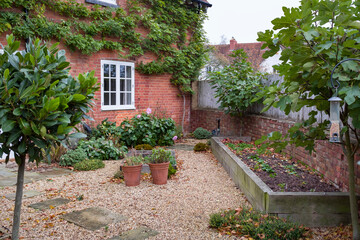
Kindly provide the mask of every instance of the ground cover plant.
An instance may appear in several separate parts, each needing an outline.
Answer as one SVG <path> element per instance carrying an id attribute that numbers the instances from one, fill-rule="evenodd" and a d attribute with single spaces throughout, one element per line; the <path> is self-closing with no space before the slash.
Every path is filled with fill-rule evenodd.
<path id="1" fill-rule="evenodd" d="M 221 234 L 228 235 L 235 235 L 240 237 L 244 236 L 247 239 L 275 239 L 282 240 L 303 239 L 310 235 L 308 229 L 291 222 L 284 219 L 281 219 L 275 216 L 264 215 L 252 209 L 251 209 L 241 207 L 237 209 L 224 211 L 220 213 L 215 213 L 210 216 L 209 224 L 211 228 L 216 228 Z"/>
<path id="2" fill-rule="evenodd" d="M 258 148 L 253 144 L 248 143 L 238 140 L 224 139 L 222 142 L 226 145 L 261 179 L 274 191 L 289 192 L 335 192 L 340 191 L 335 187 L 327 182 L 313 169 L 302 163 L 294 161 L 280 154 L 274 152 L 269 149 Z"/>
<path id="3" fill-rule="evenodd" d="M 102 160 L 98 159 L 86 159 L 82 161 L 75 164 L 74 165 L 74 170 L 81 171 L 88 171 L 95 170 L 100 168 L 104 168 L 105 166 L 105 165 Z"/>

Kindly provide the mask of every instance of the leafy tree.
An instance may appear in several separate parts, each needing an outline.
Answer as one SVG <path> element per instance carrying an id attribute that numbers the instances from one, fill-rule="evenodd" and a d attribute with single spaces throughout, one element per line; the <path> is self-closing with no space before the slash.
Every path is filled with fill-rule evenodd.
<path id="1" fill-rule="evenodd" d="M 314 148 L 314 140 L 319 139 L 326 139 L 326 131 L 328 127 L 329 121 L 317 122 L 315 116 L 319 110 L 329 114 L 329 104 L 328 99 L 334 95 L 335 91 L 330 82 L 331 72 L 335 65 L 341 61 L 347 59 L 359 57 L 360 41 L 360 2 L 352 0 L 333 1 L 329 0 L 302 0 L 300 8 L 283 8 L 284 16 L 273 20 L 273 29 L 258 33 L 258 40 L 265 42 L 263 47 L 269 50 L 264 54 L 264 58 L 272 56 L 282 49 L 281 57 L 282 63 L 275 68 L 285 78 L 282 83 L 277 82 L 268 87 L 258 94 L 259 99 L 264 97 L 265 111 L 272 106 L 279 108 L 287 114 L 291 111 L 296 112 L 305 107 L 315 107 L 317 111 L 312 111 L 308 119 L 294 125 L 284 137 L 277 131 L 259 141 L 271 140 L 271 144 L 280 150 L 289 143 L 304 147 L 311 152 Z M 359 136 L 360 122 L 360 67 L 358 61 L 344 61 L 335 71 L 333 77 L 340 85 L 337 95 L 342 99 L 340 116 L 343 127 L 341 133 L 341 145 L 348 162 L 350 199 L 354 239 L 360 239 L 357 204 L 355 193 L 354 170 L 354 155 L 359 148 L 360 140 Z M 356 138 L 355 142 L 351 142 L 351 137 Z"/>
<path id="2" fill-rule="evenodd" d="M 75 79 L 69 75 L 69 62 L 66 62 L 65 54 L 63 50 L 58 51 L 56 43 L 49 48 L 38 39 L 25 45 L 26 49 L 22 51 L 17 51 L 20 45 L 20 41 L 16 41 L 11 34 L 7 39 L 8 45 L 4 47 L 4 53 L 0 55 L 0 127 L 2 131 L 0 138 L 0 156 L 4 153 L 8 154 L 6 161 L 8 163 L 10 150 L 14 152 L 16 162 L 19 166 L 18 170 L 16 196 L 12 235 L 12 239 L 19 239 L 19 228 L 25 166 L 27 155 L 29 162 L 42 160 L 42 148 L 48 156 L 53 143 L 57 144 L 73 131 L 75 125 L 79 123 L 90 109 L 94 92 L 98 89 L 96 85 L 97 81 L 93 72 L 82 75 Z M 80 137 L 84 134 L 74 133 L 71 137 Z"/>
<path id="3" fill-rule="evenodd" d="M 237 49 L 229 56 L 233 58 L 233 60 L 231 64 L 216 72 L 210 73 L 210 83 L 216 91 L 215 97 L 217 97 L 220 104 L 220 108 L 225 110 L 225 113 L 229 113 L 232 115 L 239 115 L 248 109 L 252 103 L 252 100 L 258 91 L 258 87 L 260 83 L 262 74 L 258 73 L 255 73 L 250 62 L 247 61 L 247 55 L 243 49 Z"/>

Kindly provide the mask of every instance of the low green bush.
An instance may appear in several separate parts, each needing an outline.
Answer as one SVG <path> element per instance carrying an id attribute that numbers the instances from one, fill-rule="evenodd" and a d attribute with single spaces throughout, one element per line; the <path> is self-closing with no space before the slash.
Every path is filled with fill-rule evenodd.
<path id="1" fill-rule="evenodd" d="M 104 138 L 107 140 L 111 140 L 116 145 L 118 144 L 121 136 L 120 127 L 117 127 L 115 122 L 108 121 L 108 117 L 101 122 L 101 123 L 96 126 L 96 128 L 92 128 L 92 130 L 91 139 L 92 137 L 99 138 Z"/>
<path id="2" fill-rule="evenodd" d="M 197 139 L 207 139 L 211 137 L 212 136 L 211 132 L 210 132 L 207 130 L 203 128 L 200 127 L 198 128 L 193 132 L 193 136 Z"/>
<path id="3" fill-rule="evenodd" d="M 150 113 L 144 113 L 134 116 L 133 118 L 124 120 L 120 125 L 121 139 L 125 144 L 126 146 L 131 147 L 141 144 L 148 144 L 152 146 L 166 146 L 173 145 L 174 141 L 173 138 L 175 135 L 175 121 L 170 118 L 159 118 L 153 115 L 149 112 Z"/>
<path id="4" fill-rule="evenodd" d="M 204 143 L 198 143 L 194 146 L 193 150 L 196 152 L 203 151 L 207 151 L 209 149 L 209 145 L 208 145 Z"/>
<path id="5" fill-rule="evenodd" d="M 75 166 L 73 165 L 84 160 L 88 158 L 87 154 L 84 149 L 80 148 L 78 148 L 76 149 L 67 151 L 67 153 L 66 153 L 60 157 L 60 160 L 59 165 L 62 166 Z"/>
<path id="6" fill-rule="evenodd" d="M 153 148 L 151 145 L 147 144 L 138 144 L 140 145 L 136 145 L 135 148 L 137 150 L 152 150 Z"/>
<path id="7" fill-rule="evenodd" d="M 210 215 L 210 219 L 209 223 L 210 227 L 218 229 L 220 231 L 225 231 L 234 235 L 241 236 L 247 235 L 247 236 L 257 240 L 264 239 L 291 240 L 306 238 L 309 233 L 306 228 L 303 227 L 289 221 L 274 216 L 264 215 L 252 209 L 242 208 L 238 208 L 240 209 L 226 211 Z"/>
<path id="8" fill-rule="evenodd" d="M 177 171 L 173 166 L 172 164 L 169 164 L 168 174 L 168 178 L 169 178 L 173 175 L 175 175 Z"/>
<path id="9" fill-rule="evenodd" d="M 85 160 L 81 162 L 74 164 L 74 170 L 81 171 L 88 171 L 95 170 L 100 168 L 104 168 L 105 166 L 105 165 L 102 160 L 96 159 L 93 159 L 89 160 Z"/>
<path id="10" fill-rule="evenodd" d="M 83 149 L 86 153 L 88 158 L 90 159 L 111 160 L 116 160 L 124 158 L 126 154 L 127 150 L 128 149 L 124 146 L 120 148 L 116 147 L 112 141 L 111 140 L 107 140 L 104 138 L 92 138 L 89 140 L 81 140 L 78 145 L 78 149 Z"/>
<path id="11" fill-rule="evenodd" d="M 118 170 L 114 175 L 113 178 L 116 179 L 124 179 L 124 175 L 122 170 Z"/>

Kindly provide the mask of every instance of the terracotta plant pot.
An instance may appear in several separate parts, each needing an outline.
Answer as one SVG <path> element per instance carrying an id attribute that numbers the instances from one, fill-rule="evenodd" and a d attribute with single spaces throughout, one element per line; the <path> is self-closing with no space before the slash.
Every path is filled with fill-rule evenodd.
<path id="1" fill-rule="evenodd" d="M 168 173 L 169 166 L 169 162 L 164 162 L 166 163 L 157 163 L 155 164 L 149 163 L 150 171 L 151 169 L 151 174 L 153 179 L 153 183 L 158 185 L 162 185 L 167 183 Z"/>
<path id="2" fill-rule="evenodd" d="M 141 165 L 131 166 L 122 166 L 122 168 L 124 176 L 125 185 L 128 186 L 138 186 L 140 183 L 140 179 L 141 175 L 142 163 Z"/>

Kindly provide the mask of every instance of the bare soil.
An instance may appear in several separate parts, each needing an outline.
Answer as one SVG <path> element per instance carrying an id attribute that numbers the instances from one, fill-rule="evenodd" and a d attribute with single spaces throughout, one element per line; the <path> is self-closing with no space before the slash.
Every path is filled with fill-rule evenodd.
<path id="1" fill-rule="evenodd" d="M 320 174 L 306 165 L 289 159 L 280 154 L 272 153 L 270 150 L 270 154 L 260 154 L 257 152 L 255 147 L 251 148 L 247 148 L 242 151 L 230 149 L 265 183 L 275 192 L 340 192 L 337 188 L 329 182 L 322 178 Z M 237 144 L 241 141 L 227 139 L 223 142 Z"/>

